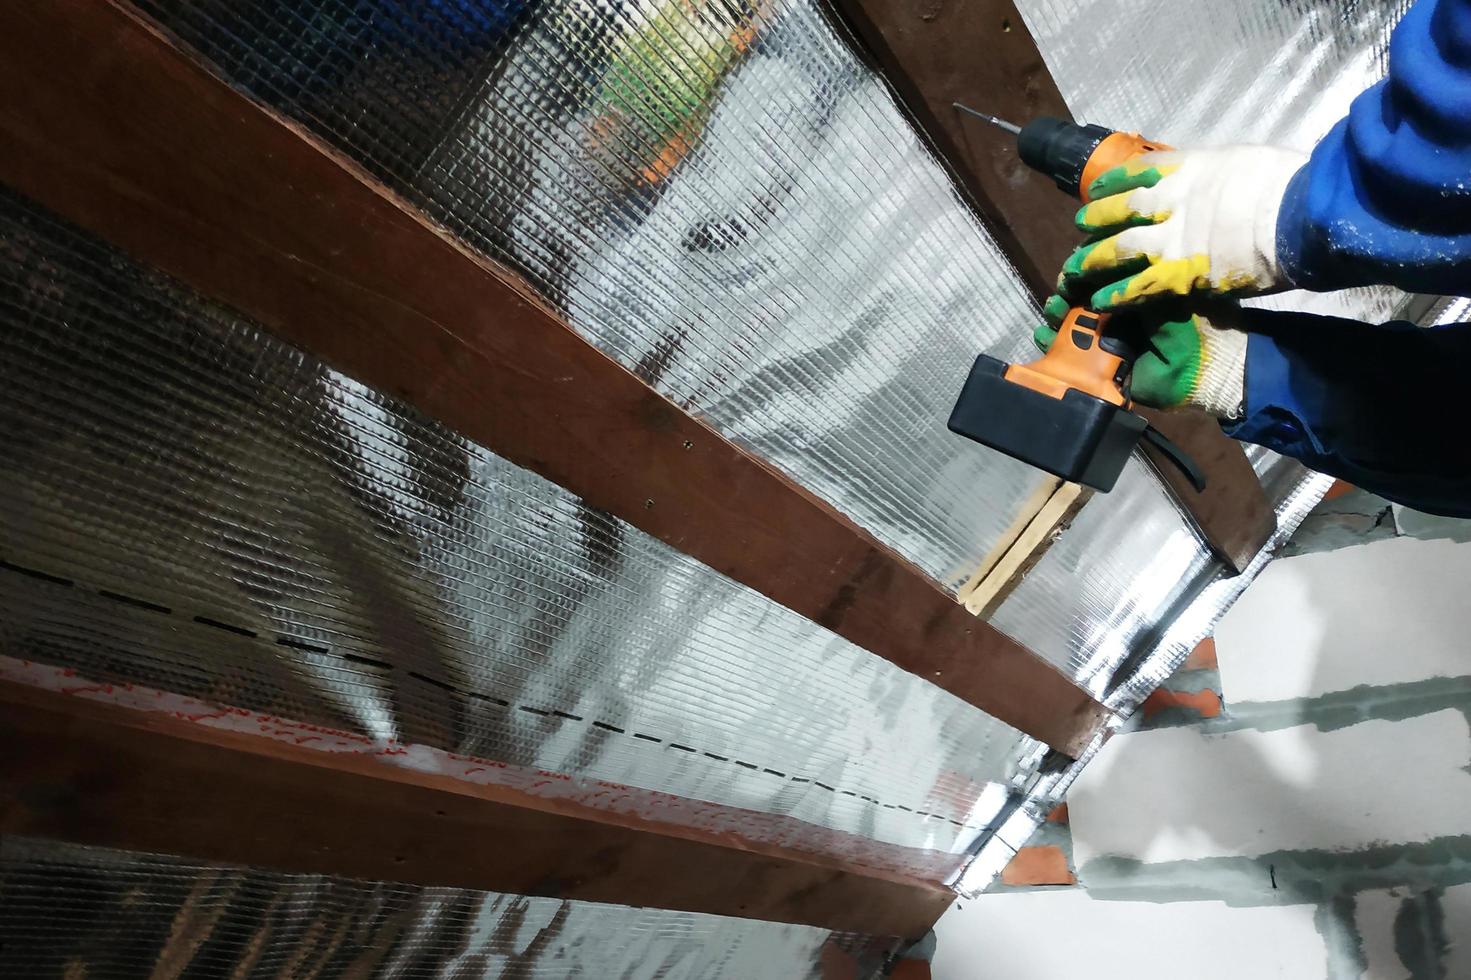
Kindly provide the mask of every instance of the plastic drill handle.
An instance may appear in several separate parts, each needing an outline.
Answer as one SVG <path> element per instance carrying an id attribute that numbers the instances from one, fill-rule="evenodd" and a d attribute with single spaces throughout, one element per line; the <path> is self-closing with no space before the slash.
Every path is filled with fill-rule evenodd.
<path id="1" fill-rule="evenodd" d="M 1074 307 L 1068 313 L 1046 353 L 1034 362 L 1009 365 L 1004 376 L 1007 380 L 1056 399 L 1062 399 L 1069 389 L 1077 390 L 1109 403 L 1127 408 L 1131 404 L 1120 383 L 1129 365 L 1117 347 L 1101 335 L 1110 315 Z"/>
<path id="2" fill-rule="evenodd" d="M 1137 354 L 1123 338 L 1102 336 L 1110 316 L 1084 307 L 1073 307 L 1068 312 L 1052 347 L 1042 359 L 1027 366 L 1030 373 L 1049 377 L 1065 388 L 1075 388 L 1114 404 L 1130 408 L 1133 403 L 1125 392 L 1125 380 Z M 1078 171 L 1074 192 L 1085 204 L 1089 199 L 1087 189 L 1099 175 L 1146 152 L 1169 149 L 1167 145 L 1150 141 L 1135 133 L 1107 131 L 1107 135 L 1097 142 Z M 1069 350 L 1085 336 L 1077 332 L 1079 323 L 1089 324 L 1093 335 L 1091 355 Z M 1080 135 L 1101 127 L 1073 127 Z M 1052 354 L 1063 345 L 1063 359 L 1054 360 Z M 1028 386 L 1041 390 L 1041 386 L 1034 382 Z M 1062 344 L 1066 333 L 1069 343 Z"/>

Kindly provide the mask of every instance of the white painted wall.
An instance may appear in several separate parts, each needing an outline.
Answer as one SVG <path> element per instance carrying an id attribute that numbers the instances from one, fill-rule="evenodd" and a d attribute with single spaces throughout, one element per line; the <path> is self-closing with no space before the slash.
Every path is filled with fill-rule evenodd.
<path id="1" fill-rule="evenodd" d="M 989 895 L 954 906 L 937 924 L 937 951 L 932 966 L 934 980 L 1285 980 L 1323 980 L 1329 976 L 1325 946 L 1314 925 L 1314 906 L 1234 908 L 1215 901 L 1170 904 L 1096 901 L 1080 890 L 1057 891 Z"/>
<path id="2" fill-rule="evenodd" d="M 1215 633 L 1223 692 L 1228 704 L 1309 698 L 1366 685 L 1382 686 L 1433 678 L 1471 676 L 1471 546 L 1451 542 L 1394 538 L 1356 547 L 1273 561 L 1222 619 Z"/>
<path id="3" fill-rule="evenodd" d="M 1414 880 L 1390 881 L 1355 896 L 1351 922 L 1336 918 L 1346 902 L 1315 906 L 1276 906 L 1275 871 L 1248 859 L 1279 851 L 1354 852 L 1471 834 L 1471 728 L 1463 711 L 1422 705 L 1455 703 L 1464 681 L 1436 689 L 1433 680 L 1471 678 L 1471 543 L 1395 539 L 1274 562 L 1236 605 L 1214 634 L 1228 713 L 1208 730 L 1183 726 L 1116 735 L 1068 792 L 1073 861 L 1082 882 L 1130 901 L 1102 901 L 1079 890 L 996 894 L 965 902 L 941 919 L 935 976 L 944 980 L 1060 980 L 1073 977 L 1122 978 L 1419 980 L 1396 946 L 1415 942 L 1395 930 L 1407 900 L 1440 879 L 1451 884 L 1435 893 L 1449 945 L 1433 976 L 1471 980 L 1471 884 L 1455 884 L 1462 872 L 1421 864 L 1355 864 Z M 1320 697 L 1332 695 L 1377 717 L 1325 731 L 1311 723 L 1290 725 Z M 1400 685 L 1429 681 L 1440 700 L 1406 701 Z M 1233 904 L 1175 900 L 1204 893 L 1230 897 Z M 1418 896 L 1412 914 L 1425 914 L 1426 900 Z M 1253 709 L 1231 717 L 1232 707 L 1247 702 Z M 1252 724 L 1290 726 L 1258 731 Z"/>
<path id="4" fill-rule="evenodd" d="M 1410 966 L 1404 963 L 1396 946 L 1395 926 L 1407 900 L 1413 893 L 1409 888 L 1361 892 L 1355 899 L 1355 922 L 1366 967 L 1355 980 L 1418 980 Z M 1441 925 L 1448 947 L 1440 966 L 1446 980 L 1471 980 L 1471 884 L 1446 887 L 1437 897 L 1443 919 Z"/>
<path id="5" fill-rule="evenodd" d="M 1471 730 L 1460 711 L 1448 710 L 1400 721 L 1373 720 L 1328 733 L 1309 725 L 1268 732 L 1246 730 L 1211 736 L 1191 728 L 1162 729 L 1118 735 L 1083 772 L 1068 794 L 1075 864 L 1086 886 L 1090 862 L 1105 855 L 1132 858 L 1148 863 L 1260 855 L 1279 850 L 1354 850 L 1386 842 L 1420 842 L 1471 831 Z"/>

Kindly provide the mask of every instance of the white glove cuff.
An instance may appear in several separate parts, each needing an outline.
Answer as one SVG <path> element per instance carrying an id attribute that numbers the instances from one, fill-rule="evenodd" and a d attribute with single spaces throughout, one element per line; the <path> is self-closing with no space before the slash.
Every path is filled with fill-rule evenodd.
<path id="1" fill-rule="evenodd" d="M 1232 419 L 1240 416 L 1245 394 L 1245 369 L 1248 335 L 1244 332 L 1232 329 L 1221 329 L 1207 325 L 1203 327 L 1208 332 L 1209 342 L 1203 345 L 1201 369 L 1194 388 L 1185 403 L 1199 407 L 1218 419 Z"/>
<path id="2" fill-rule="evenodd" d="M 1260 151 L 1259 169 L 1253 176 L 1257 178 L 1255 204 L 1252 226 L 1254 249 L 1258 265 L 1258 287 L 1264 290 L 1290 288 L 1291 284 L 1282 271 L 1277 254 L 1277 226 L 1282 202 L 1289 184 L 1298 171 L 1307 161 L 1307 155 L 1298 152 L 1274 148 Z"/>

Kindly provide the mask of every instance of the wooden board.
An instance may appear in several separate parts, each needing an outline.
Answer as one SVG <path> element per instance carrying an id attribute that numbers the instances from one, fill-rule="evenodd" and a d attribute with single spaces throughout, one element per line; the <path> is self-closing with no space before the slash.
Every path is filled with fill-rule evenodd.
<path id="1" fill-rule="evenodd" d="M 1064 480 L 1042 472 L 1032 490 L 1017 509 L 1011 522 L 957 592 L 957 598 L 963 605 L 982 580 L 987 578 L 1023 535 L 1036 516 L 1063 485 Z"/>
<path id="2" fill-rule="evenodd" d="M 503 786 L 484 786 L 397 766 L 372 757 L 316 750 L 253 735 L 209 728 L 159 712 L 144 712 L 0 681 L 0 832 L 279 870 L 644 906 L 805 924 L 841 931 L 914 937 L 922 935 L 955 897 L 946 887 L 719 835 L 706 835 L 568 802 L 535 797 Z"/>
<path id="3" fill-rule="evenodd" d="M 892 85 L 995 238 L 1040 302 L 1052 291 L 1059 268 L 1080 239 L 1071 221 L 1079 205 L 1018 159 L 1015 137 L 952 108 L 955 101 L 1020 124 L 1042 115 L 1072 118 L 1019 12 L 1010 0 L 834 0 L 834 4 L 860 42 L 860 49 Z"/>
<path id="4" fill-rule="evenodd" d="M 1019 124 L 1044 115 L 1073 118 L 1012 0 L 832 0 L 871 62 L 886 75 L 1005 253 L 1040 300 L 1052 292 L 1061 264 L 1082 239 L 1071 222 L 1079 204 L 1020 162 L 1013 136 L 953 109 L 957 101 Z M 1267 543 L 1275 529 L 1275 515 L 1240 446 L 1198 413 L 1145 413 L 1147 417 L 1196 460 L 1209 477 L 1207 492 L 1197 493 L 1166 458 L 1149 446 L 1144 453 L 1205 543 L 1235 573 Z M 1117 128 L 1129 128 L 1129 119 L 1083 120 Z M 1017 516 L 1026 522 L 1034 515 L 1024 512 Z M 1170 133 L 1146 135 L 1168 140 Z"/>
<path id="5" fill-rule="evenodd" d="M 1039 486 L 1039 493 L 1029 500 L 1018 518 L 1019 529 L 1004 546 L 993 551 L 958 592 L 958 598 L 970 613 L 984 618 L 992 615 L 1042 557 L 1050 546 L 1069 526 L 1094 492 L 1077 484 L 1050 479 Z"/>
<path id="6" fill-rule="evenodd" d="M 1108 713 L 1058 670 L 962 608 L 930 579 L 839 513 L 671 403 L 580 337 L 510 271 L 466 249 L 345 159 L 209 73 L 121 0 L 59 0 L 0 7 L 0 179 L 147 263 L 242 311 L 279 336 L 361 381 L 407 402 L 478 442 L 854 642 L 1070 755 L 1086 744 Z"/>

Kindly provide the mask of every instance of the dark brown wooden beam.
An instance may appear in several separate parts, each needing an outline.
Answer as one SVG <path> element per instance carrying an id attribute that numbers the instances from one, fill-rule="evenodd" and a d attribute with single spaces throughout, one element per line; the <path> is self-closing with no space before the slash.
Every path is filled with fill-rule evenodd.
<path id="1" fill-rule="evenodd" d="M 1209 476 L 1205 491 L 1196 491 L 1177 466 L 1150 447 L 1145 455 L 1179 506 L 1182 514 L 1215 555 L 1232 573 L 1240 573 L 1257 555 L 1276 531 L 1276 517 L 1264 490 L 1241 445 L 1225 436 L 1216 420 L 1201 411 L 1166 412 L 1139 406 L 1135 409 L 1174 442 L 1186 448 L 1198 466 Z"/>
<path id="2" fill-rule="evenodd" d="M 442 232 L 349 161 L 218 79 L 121 0 L 63 0 L 0 6 L 0 179 L 136 257 L 249 314 L 278 336 L 371 386 L 394 395 L 493 450 L 833 631 L 1068 754 L 1076 754 L 1099 727 L 1107 712 L 1054 667 L 967 612 L 925 575 L 832 508 L 671 403 L 579 336 L 519 278 Z"/>
<path id="3" fill-rule="evenodd" d="M 1024 21 L 1010 0 L 832 0 L 841 19 L 850 27 L 867 59 L 887 77 L 998 243 L 1040 300 L 1052 292 L 1062 262 L 1081 240 L 1071 221 L 1079 204 L 1020 161 L 1013 136 L 953 109 L 956 101 L 1021 124 L 1039 116 L 1073 118 Z M 1233 571 L 1240 571 L 1269 540 L 1276 527 L 1274 512 L 1239 445 L 1224 435 L 1217 424 L 1200 412 L 1158 413 L 1144 413 L 1206 471 L 1209 485 L 1204 493 L 1196 492 L 1166 458 L 1148 446 L 1145 453 L 1206 545 Z M 1126 129 L 1129 120 L 1083 120 Z M 1169 141 L 1170 133 L 1145 135 Z"/>
<path id="4" fill-rule="evenodd" d="M 955 101 L 1021 124 L 1040 115 L 1072 117 L 1014 3 L 1004 0 L 831 0 L 870 63 L 889 81 L 992 234 L 1039 301 L 1052 292 L 1059 268 L 1080 239 L 1071 222 L 1079 204 L 1070 200 L 1049 181 L 1021 163 L 1013 136 L 953 109 Z"/>
<path id="5" fill-rule="evenodd" d="M 566 801 L 551 801 L 502 786 L 485 786 L 392 765 L 373 757 L 316 750 L 255 735 L 209 728 L 165 713 L 140 711 L 0 681 L 0 832 L 279 870 L 634 905 L 796 923 L 875 935 L 922 936 L 955 896 L 944 886 L 716 834 L 659 824 Z"/>

